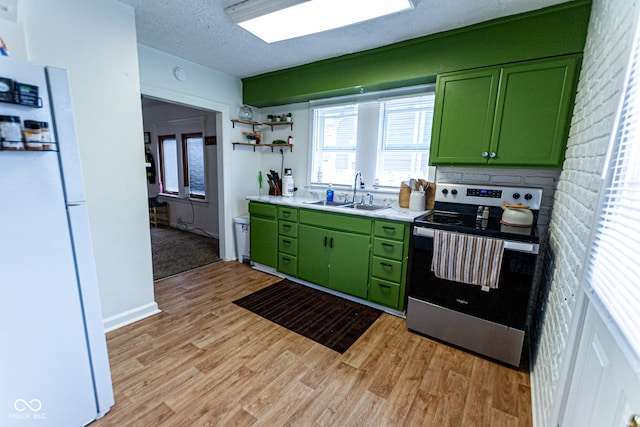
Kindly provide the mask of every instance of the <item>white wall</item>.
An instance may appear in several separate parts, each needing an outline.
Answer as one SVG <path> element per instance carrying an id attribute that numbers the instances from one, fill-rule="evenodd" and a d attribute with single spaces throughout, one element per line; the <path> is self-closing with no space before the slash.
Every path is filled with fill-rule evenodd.
<path id="1" fill-rule="evenodd" d="M 559 422 L 563 410 L 565 393 L 573 364 L 572 353 L 574 349 L 573 336 L 578 333 L 583 320 L 582 311 L 577 309 L 576 303 L 582 291 L 580 287 L 590 249 L 590 237 L 595 218 L 599 211 L 598 200 L 600 185 L 600 175 L 614 122 L 633 36 L 634 20 L 637 15 L 638 3 L 625 0 L 594 0 L 566 155 L 556 194 L 550 228 L 550 246 L 545 260 L 543 286 L 545 290 L 541 314 L 533 331 L 534 339 L 539 341 L 537 356 L 532 364 L 532 390 L 534 425 L 542 427 L 554 426 Z"/>
<path id="2" fill-rule="evenodd" d="M 206 200 L 195 198 L 186 199 L 187 194 L 181 194 L 176 197 L 162 196 L 161 199 L 169 203 L 171 225 L 196 233 L 219 238 L 217 150 L 217 145 L 205 145 L 204 150 L 205 186 Z M 204 111 L 172 104 L 163 103 L 149 107 L 143 107 L 143 120 L 145 132 L 150 132 L 151 142 L 145 147 L 151 150 L 158 171 L 156 182 L 151 184 L 147 182 L 147 186 L 149 197 L 156 197 L 158 193 L 158 182 L 161 177 L 159 167 L 158 138 L 160 134 L 175 134 L 180 142 L 182 133 L 204 132 L 205 136 L 216 136 L 216 112 Z M 193 120 L 198 123 L 194 127 Z M 186 119 L 188 124 L 183 124 Z"/>
<path id="3" fill-rule="evenodd" d="M 148 224 L 139 82 L 135 26 L 133 9 L 114 0 L 96 0 L 88 2 L 83 0 L 19 0 L 18 23 L 24 30 L 27 59 L 43 64 L 65 68 L 69 71 L 87 198 L 105 326 L 109 328 L 158 312 L 154 301 L 150 242 Z"/>

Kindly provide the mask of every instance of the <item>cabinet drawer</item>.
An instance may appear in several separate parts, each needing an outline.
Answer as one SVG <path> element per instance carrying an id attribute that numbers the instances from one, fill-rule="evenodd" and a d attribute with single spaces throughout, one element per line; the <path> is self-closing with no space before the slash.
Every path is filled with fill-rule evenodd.
<path id="1" fill-rule="evenodd" d="M 289 254 L 280 253 L 278 257 L 278 265 L 277 270 L 283 273 L 287 274 L 291 276 L 297 276 L 297 257 Z"/>
<path id="2" fill-rule="evenodd" d="M 371 281 L 370 288 L 369 300 L 392 308 L 398 308 L 399 304 L 400 286 L 394 283 L 373 278 Z"/>
<path id="3" fill-rule="evenodd" d="M 291 255 L 297 255 L 298 251 L 298 239 L 285 236 L 279 236 L 278 243 L 278 248 L 279 252 Z"/>
<path id="4" fill-rule="evenodd" d="M 374 256 L 372 259 L 372 276 L 382 279 L 397 283 L 399 283 L 401 279 L 402 275 L 402 262 L 387 259 Z"/>
<path id="5" fill-rule="evenodd" d="M 249 202 L 249 212 L 254 215 L 271 218 L 276 218 L 276 206 L 271 204 L 253 202 Z"/>
<path id="6" fill-rule="evenodd" d="M 298 224 L 285 221 L 279 221 L 279 235 L 293 237 L 297 237 L 298 235 Z"/>
<path id="7" fill-rule="evenodd" d="M 377 237 L 373 239 L 373 255 L 385 258 L 389 258 L 394 259 L 398 261 L 402 261 L 402 253 L 404 248 L 404 244 L 395 240 L 391 240 L 383 239 Z"/>
<path id="8" fill-rule="evenodd" d="M 278 209 L 278 218 L 281 220 L 297 222 L 298 220 L 298 210 L 294 208 L 279 206 Z"/>
<path id="9" fill-rule="evenodd" d="M 383 237 L 389 239 L 400 240 L 404 240 L 404 234 L 406 225 L 403 223 L 376 220 L 374 226 L 374 235 L 379 237 Z"/>
<path id="10" fill-rule="evenodd" d="M 352 233 L 371 234 L 371 219 L 364 217 L 355 215 L 328 213 L 315 210 L 307 210 L 305 209 L 300 211 L 299 216 L 300 223 L 331 229 L 346 231 Z"/>

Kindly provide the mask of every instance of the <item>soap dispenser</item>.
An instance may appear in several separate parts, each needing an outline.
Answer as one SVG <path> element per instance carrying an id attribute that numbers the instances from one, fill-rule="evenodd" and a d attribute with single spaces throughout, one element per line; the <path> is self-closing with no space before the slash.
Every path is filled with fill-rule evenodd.
<path id="1" fill-rule="evenodd" d="M 329 184 L 328 188 L 326 191 L 326 201 L 329 202 L 333 202 L 334 196 L 334 191 L 332 187 L 332 184 Z"/>

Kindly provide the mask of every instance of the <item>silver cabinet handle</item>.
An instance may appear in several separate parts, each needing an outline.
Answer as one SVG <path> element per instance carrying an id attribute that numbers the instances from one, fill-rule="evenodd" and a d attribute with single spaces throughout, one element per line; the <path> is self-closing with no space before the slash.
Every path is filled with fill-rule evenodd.
<path id="1" fill-rule="evenodd" d="M 482 153 L 482 157 L 487 158 L 489 155 L 489 153 L 485 151 L 483 152 Z"/>
<path id="2" fill-rule="evenodd" d="M 489 156 L 490 158 L 494 158 L 496 157 L 496 153 L 495 152 L 491 152 L 490 154 L 489 152 Z"/>
<path id="3" fill-rule="evenodd" d="M 629 420 L 629 422 L 628 427 L 640 427 L 640 415 L 632 415 Z"/>

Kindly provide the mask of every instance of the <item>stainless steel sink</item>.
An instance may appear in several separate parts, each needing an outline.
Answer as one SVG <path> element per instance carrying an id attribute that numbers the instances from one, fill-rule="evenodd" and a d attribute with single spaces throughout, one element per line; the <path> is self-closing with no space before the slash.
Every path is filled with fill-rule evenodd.
<path id="1" fill-rule="evenodd" d="M 307 202 L 305 203 L 309 204 L 322 206 L 326 206 L 339 207 L 345 206 L 345 202 L 341 201 L 333 201 L 319 200 L 321 201 Z"/>
<path id="2" fill-rule="evenodd" d="M 348 208 L 362 210 L 370 211 L 374 211 L 388 208 L 387 206 L 381 205 L 374 205 L 356 204 L 350 203 L 352 204 L 348 204 L 340 206 L 342 208 Z"/>

